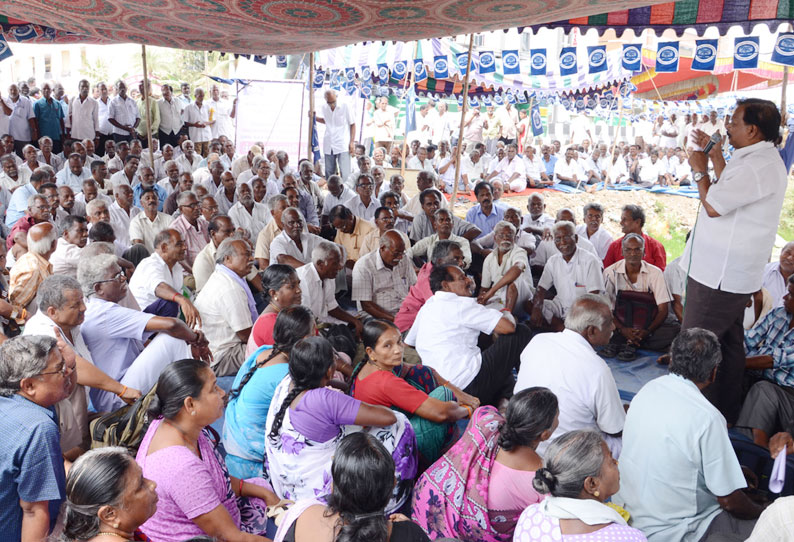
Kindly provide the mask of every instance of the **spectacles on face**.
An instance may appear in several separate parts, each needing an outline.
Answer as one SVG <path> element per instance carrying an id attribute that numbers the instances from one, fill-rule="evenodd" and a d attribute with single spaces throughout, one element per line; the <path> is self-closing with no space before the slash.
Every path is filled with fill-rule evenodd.
<path id="1" fill-rule="evenodd" d="M 373 184 L 371 183 L 364 183 L 356 185 L 360 188 L 362 188 L 366 190 L 370 190 L 373 188 Z"/>
<path id="2" fill-rule="evenodd" d="M 52 371 L 39 373 L 40 374 L 36 376 L 56 375 L 60 375 L 65 376 L 71 373 L 75 369 L 68 367 L 65 362 L 61 362 L 56 370 Z"/>
<path id="3" fill-rule="evenodd" d="M 124 275 L 123 270 L 118 271 L 112 278 L 94 282 L 93 285 L 95 285 L 110 282 L 116 282 L 121 283 L 126 280 L 126 276 Z"/>
<path id="4" fill-rule="evenodd" d="M 191 204 L 184 204 L 179 207 L 186 207 L 191 209 L 195 209 L 198 208 L 200 204 L 197 202 L 195 202 Z"/>

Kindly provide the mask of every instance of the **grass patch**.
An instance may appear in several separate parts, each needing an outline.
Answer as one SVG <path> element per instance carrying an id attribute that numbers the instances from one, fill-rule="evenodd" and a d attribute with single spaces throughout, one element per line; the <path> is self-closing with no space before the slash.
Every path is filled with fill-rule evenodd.
<path id="1" fill-rule="evenodd" d="M 666 251 L 668 263 L 682 255 L 686 244 L 686 238 L 687 230 L 676 226 L 674 229 L 671 223 L 670 236 L 660 239 Z"/>
<path id="2" fill-rule="evenodd" d="M 787 241 L 794 239 L 794 178 L 789 177 L 789 180 L 784 200 L 780 218 L 780 222 L 778 230 L 778 234 Z"/>

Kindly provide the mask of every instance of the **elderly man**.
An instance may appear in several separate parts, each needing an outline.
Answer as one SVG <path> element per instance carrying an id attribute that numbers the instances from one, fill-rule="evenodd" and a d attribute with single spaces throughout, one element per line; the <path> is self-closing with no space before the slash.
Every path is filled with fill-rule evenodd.
<path id="1" fill-rule="evenodd" d="M 255 248 L 255 258 L 260 269 L 264 270 L 269 266 L 270 260 L 270 247 L 272 242 L 283 230 L 282 216 L 284 211 L 289 207 L 288 198 L 281 194 L 276 194 L 267 203 L 272 219 L 260 232 L 256 239 Z"/>
<path id="2" fill-rule="evenodd" d="M 5 114 L 9 116 L 8 135 L 12 137 L 13 151 L 20 155 L 24 146 L 39 139 L 38 129 L 32 103 L 28 98 L 20 94 L 18 85 L 13 84 L 9 86 L 8 101 L 4 100 L 0 100 L 0 106 Z M 11 148 L 6 152 L 11 152 Z"/>
<path id="3" fill-rule="evenodd" d="M 211 367 L 217 376 L 235 375 L 245 359 L 245 349 L 253 324 L 259 316 L 253 295 L 245 279 L 253 267 L 253 254 L 249 244 L 244 240 L 226 239 L 217 248 L 215 269 L 196 298 L 196 307 L 203 317 L 202 326 L 206 334 L 213 357 Z"/>
<path id="4" fill-rule="evenodd" d="M 298 171 L 298 186 L 310 195 L 315 207 L 319 211 L 322 207 L 324 198 L 323 193 L 317 181 L 324 183 L 323 178 L 316 175 L 313 170 L 312 163 L 308 160 L 303 160 L 299 162 Z M 377 194 L 377 185 L 374 191 Z M 382 175 L 380 180 L 382 181 Z"/>
<path id="5" fill-rule="evenodd" d="M 545 199 L 542 194 L 534 193 L 528 198 L 527 205 L 528 214 L 523 216 L 521 228 L 525 231 L 533 234 L 539 238 L 545 235 L 546 230 L 550 230 L 555 222 L 554 218 L 545 213 L 546 206 Z"/>
<path id="6" fill-rule="evenodd" d="M 526 189 L 527 183 L 525 166 L 522 158 L 517 155 L 518 151 L 517 145 L 513 144 L 508 144 L 506 148 L 506 156 L 497 164 L 495 168 L 486 178 L 487 182 L 493 179 L 499 180 L 513 192 L 520 192 Z"/>
<path id="7" fill-rule="evenodd" d="M 603 260 L 606 256 L 609 247 L 613 241 L 612 236 L 602 227 L 604 211 L 603 207 L 597 202 L 588 202 L 583 208 L 584 223 L 576 227 L 576 232 L 581 238 L 586 239 L 593 245 L 599 258 Z"/>
<path id="8" fill-rule="evenodd" d="M 172 216 L 166 214 L 158 211 L 160 201 L 157 194 L 152 187 L 142 190 L 140 199 L 143 211 L 130 220 L 129 233 L 132 244 L 140 243 L 144 245 L 151 254 L 155 249 L 154 241 L 157 234 L 170 227 L 174 220 Z"/>
<path id="9" fill-rule="evenodd" d="M 74 364 L 64 360 L 53 338 L 36 335 L 9 339 L 0 346 L 0 428 L 4 436 L 0 454 L 0 518 L 6 538 L 10 540 L 45 540 L 55 525 L 65 494 L 65 474 L 60 439 L 58 416 L 53 407 L 72 393 L 75 383 Z"/>
<path id="10" fill-rule="evenodd" d="M 462 158 L 460 173 L 459 187 L 459 191 L 468 192 L 478 182 L 484 178 L 484 165 L 481 154 L 477 149 L 473 149 L 470 153 Z M 450 193 L 452 192 L 454 180 L 450 183 L 446 183 L 446 192 Z M 454 169 L 455 164 L 453 162 L 451 166 Z"/>
<path id="11" fill-rule="evenodd" d="M 81 156 L 77 153 L 70 153 L 67 165 L 56 174 L 56 184 L 60 186 L 63 185 L 70 186 L 76 192 L 81 191 L 83 181 L 92 178 L 90 170 L 84 167 Z"/>
<path id="12" fill-rule="evenodd" d="M 515 394 L 534 385 L 548 388 L 557 396 L 559 403 L 559 424 L 549 440 L 539 445 L 539 453 L 543 453 L 548 442 L 570 431 L 586 429 L 596 429 L 602 433 L 615 457 L 620 454 L 620 437 L 625 420 L 625 414 L 615 381 L 609 368 L 593 349 L 607 343 L 614 327 L 610 307 L 600 295 L 584 294 L 574 301 L 565 318 L 565 329 L 560 332 L 537 334 L 521 353 L 521 364 L 514 390 Z"/>
<path id="13" fill-rule="evenodd" d="M 105 201 L 109 206 L 114 201 L 109 197 L 99 191 L 99 188 L 94 178 L 83 180 L 82 185 L 82 190 L 75 197 L 75 203 L 85 205 L 94 200 L 99 199 Z"/>
<path id="14" fill-rule="evenodd" d="M 663 245 L 658 241 L 649 236 L 642 231 L 645 223 L 645 214 L 642 208 L 637 205 L 630 204 L 624 206 L 622 211 L 620 223 L 624 236 L 630 233 L 634 233 L 643 237 L 645 244 L 645 251 L 643 259 L 647 262 L 654 265 L 663 271 L 666 266 L 666 253 Z M 608 267 L 623 258 L 622 249 L 622 245 L 623 237 L 612 242 L 603 261 L 604 267 Z"/>
<path id="15" fill-rule="evenodd" d="M 352 269 L 363 253 L 362 249 L 364 245 L 364 240 L 372 231 L 377 231 L 375 226 L 370 222 L 356 215 L 346 205 L 337 205 L 330 211 L 329 218 L 330 223 L 336 230 L 336 235 L 333 241 L 344 248 L 346 253 L 347 259 L 343 266 Z"/>
<path id="16" fill-rule="evenodd" d="M 317 210 L 313 202 L 311 195 L 306 191 L 300 188 L 298 184 L 297 177 L 290 173 L 283 175 L 282 182 L 283 187 L 282 194 L 284 194 L 287 189 L 292 188 L 296 189 L 298 194 L 298 203 L 297 208 L 299 209 L 306 221 L 308 230 L 312 233 L 320 234 L 319 221 L 317 214 Z"/>
<path id="17" fill-rule="evenodd" d="M 775 309 L 784 305 L 784 298 L 788 291 L 788 282 L 789 278 L 794 272 L 794 241 L 787 243 L 781 251 L 778 261 L 767 263 L 764 268 L 762 285 L 770 294 Z"/>
<path id="18" fill-rule="evenodd" d="M 407 167 L 408 169 L 412 169 L 430 172 L 433 173 L 434 169 L 432 159 L 428 158 L 428 146 L 420 146 L 417 151 L 416 155 L 412 157 L 408 160 Z"/>
<path id="19" fill-rule="evenodd" d="M 331 175 L 327 181 L 328 194 L 326 194 L 322 209 L 321 216 L 323 224 L 330 221 L 329 216 L 332 209 L 338 205 L 347 206 L 349 201 L 357 194 L 351 190 L 343 183 L 339 175 Z"/>
<path id="20" fill-rule="evenodd" d="M 194 90 L 195 100 L 184 108 L 182 114 L 184 125 L 188 127 L 188 134 L 190 139 L 195 145 L 196 152 L 202 157 L 206 157 L 209 151 L 209 143 L 212 138 L 211 127 L 214 122 L 209 119 L 209 105 L 204 103 L 204 91 L 201 87 Z"/>
<path id="21" fill-rule="evenodd" d="M 0 159 L 3 170 L 0 174 L 0 186 L 5 190 L 9 192 L 13 192 L 26 183 L 25 178 L 21 175 L 13 154 L 7 154 Z"/>
<path id="22" fill-rule="evenodd" d="M 304 232 L 305 223 L 302 215 L 298 209 L 291 207 L 282 211 L 281 220 L 283 231 L 274 237 L 269 249 L 271 262 L 290 265 L 297 268 L 310 262 L 313 251 L 322 238 L 312 233 Z"/>
<path id="23" fill-rule="evenodd" d="M 29 197 L 27 202 L 28 204 L 26 213 L 13 226 L 6 240 L 6 247 L 10 250 L 15 244 L 19 244 L 25 248 L 26 233 L 35 225 L 47 222 L 51 222 L 52 217 L 49 203 L 43 194 L 36 194 Z"/>
<path id="24" fill-rule="evenodd" d="M 443 198 L 441 191 L 436 188 L 436 180 L 433 172 L 421 171 L 417 175 L 416 181 L 418 193 L 410 198 L 407 202 L 404 203 L 403 210 L 407 215 L 414 217 L 422 213 L 422 204 L 421 193 L 431 188 L 438 195 L 441 208 L 450 209 L 449 204 L 444 196 Z M 395 182 L 400 184 L 400 187 L 404 186 L 404 181 L 401 176 L 396 179 L 392 177 Z M 403 199 L 402 188 L 395 190 Z"/>
<path id="25" fill-rule="evenodd" d="M 57 230 L 47 221 L 32 227 L 27 233 L 27 252 L 19 257 L 11 269 L 9 283 L 9 302 L 15 305 L 27 308 L 31 312 L 38 288 L 42 281 L 52 274 L 52 266 L 48 260 L 55 250 L 57 242 Z"/>
<path id="26" fill-rule="evenodd" d="M 42 97 L 33 104 L 33 110 L 35 115 L 38 128 L 38 134 L 41 136 L 47 136 L 51 138 L 53 142 L 53 149 L 56 154 L 61 152 L 63 147 L 62 137 L 65 133 L 64 122 L 64 112 L 61 105 L 52 95 L 52 87 L 49 82 L 42 85 Z"/>
<path id="27" fill-rule="evenodd" d="M 217 249 L 224 240 L 233 236 L 237 239 L 243 239 L 243 235 L 235 230 L 234 226 L 229 217 L 222 215 L 217 215 L 208 221 L 208 231 L 210 240 L 196 257 L 193 266 L 193 274 L 196 285 L 196 292 L 201 291 L 211 275 L 215 270 Z M 250 286 L 255 293 L 261 291 L 261 278 L 256 268 L 252 268 L 246 278 Z"/>
<path id="28" fill-rule="evenodd" d="M 413 257 L 413 253 L 410 241 L 406 234 L 395 228 L 396 218 L 396 212 L 392 207 L 382 206 L 376 210 L 375 217 L 375 228 L 366 235 L 361 242 L 359 251 L 359 255 L 366 254 L 379 249 L 379 242 L 380 238 L 385 232 L 393 229 L 399 233 L 403 239 L 406 247 L 406 253 L 409 258 Z"/>
<path id="29" fill-rule="evenodd" d="M 232 220 L 237 228 L 245 230 L 250 238 L 255 240 L 263 229 L 271 219 L 271 215 L 267 206 L 262 203 L 257 203 L 254 199 L 252 190 L 250 186 L 246 184 L 240 184 L 237 188 L 237 196 L 238 200 L 229 210 L 228 215 Z"/>
<path id="30" fill-rule="evenodd" d="M 231 172 L 226 171 L 221 174 L 221 186 L 217 189 L 213 195 L 218 205 L 221 214 L 227 214 L 231 208 L 237 201 L 237 186 Z"/>
<path id="31" fill-rule="evenodd" d="M 117 143 L 124 141 L 129 141 L 134 137 L 137 127 L 141 120 L 137 105 L 133 99 L 127 95 L 127 87 L 125 82 L 120 80 L 116 84 L 117 95 L 111 100 L 108 109 L 108 121 L 112 126 L 113 140 Z"/>
<path id="32" fill-rule="evenodd" d="M 552 231 L 554 243 L 558 252 L 547 261 L 538 283 L 538 287 L 531 304 L 527 304 L 527 312 L 531 313 L 531 324 L 536 327 L 548 327 L 555 331 L 561 331 L 564 326 L 563 322 L 568 310 L 576 298 L 586 293 L 598 294 L 604 290 L 604 284 L 601 268 L 601 263 L 596 256 L 577 247 L 578 237 L 573 223 L 568 221 L 556 222 Z M 552 299 L 547 299 L 547 294 L 553 285 L 557 295 Z"/>
<path id="33" fill-rule="evenodd" d="M 412 256 L 429 258 L 433 254 L 434 248 L 441 240 L 450 240 L 457 243 L 463 254 L 463 263 L 459 264 L 461 268 L 466 269 L 471 265 L 472 259 L 472 254 L 469 241 L 465 238 L 452 233 L 453 215 L 447 210 L 443 209 L 439 209 L 435 212 L 433 224 L 435 233 L 418 241 L 411 249 Z"/>
<path id="34" fill-rule="evenodd" d="M 114 188 L 114 200 L 109 207 L 110 221 L 114 229 L 117 243 L 125 250 L 130 247 L 131 243 L 129 233 L 129 228 L 131 220 L 141 213 L 141 209 L 132 205 L 133 197 L 133 190 L 127 185 L 120 185 Z"/>
<path id="35" fill-rule="evenodd" d="M 477 199 L 478 203 L 470 209 L 466 214 L 466 222 L 472 224 L 480 230 L 478 238 L 488 234 L 492 231 L 495 225 L 503 219 L 504 215 L 504 209 L 499 206 L 495 206 L 492 187 L 488 182 L 480 181 L 474 186 L 474 194 Z"/>
<path id="36" fill-rule="evenodd" d="M 409 237 L 415 242 L 434 233 L 432 221 L 435 213 L 441 207 L 440 202 L 445 199 L 436 189 L 427 189 L 422 191 L 419 195 L 422 206 L 422 213 L 415 216 L 412 225 Z M 453 226 L 452 232 L 471 241 L 480 236 L 481 230 L 474 225 L 453 215 Z"/>
<path id="37" fill-rule="evenodd" d="M 200 315 L 191 301 L 182 295 L 183 277 L 183 269 L 179 262 L 185 259 L 185 244 L 179 232 L 173 229 L 165 229 L 155 236 L 154 242 L 156 250 L 151 255 L 140 262 L 130 282 L 130 290 L 143 311 L 160 316 L 177 317 L 181 309 L 187 323 L 191 328 L 201 324 Z"/>
<path id="38" fill-rule="evenodd" d="M 56 155 L 50 153 L 52 165 L 40 159 L 34 146 L 31 144 L 24 146 L 22 154 L 24 161 L 20 161 L 18 157 L 14 154 L 12 155 L 18 168 L 19 176 L 18 182 L 22 183 L 26 182 L 27 178 L 37 169 L 48 164 L 56 172 L 62 168 L 64 160 Z M 40 145 L 51 150 L 51 140 L 47 136 L 40 139 Z"/>
<path id="39" fill-rule="evenodd" d="M 743 490 L 747 484 L 729 438 L 725 418 L 701 393 L 713 382 L 721 358 L 719 341 L 712 332 L 698 328 L 683 330 L 673 343 L 671 351 L 670 373 L 646 383 L 632 400 L 623 431 L 623 449 L 619 463 L 621 483 L 620 492 L 612 499 L 619 504 L 630 505 L 632 512 L 632 526 L 642 530 L 650 542 L 665 542 L 675 540 L 745 540 L 750 534 L 756 519 L 764 507 L 753 502 Z"/>
<path id="40" fill-rule="evenodd" d="M 6 213 L 5 222 L 7 227 L 12 228 L 17 221 L 25 215 L 25 211 L 27 207 L 29 198 L 38 193 L 39 188 L 48 180 L 48 174 L 44 171 L 37 170 L 31 175 L 29 183 L 20 187 L 11 194 Z"/>
<path id="41" fill-rule="evenodd" d="M 128 388 L 148 391 L 157 380 L 163 368 L 175 360 L 191 357 L 198 359 L 209 359 L 206 350 L 207 341 L 200 331 L 193 331 L 180 319 L 158 316 L 124 307 L 120 303 L 127 295 L 127 284 L 125 276 L 115 256 L 108 254 L 100 254 L 80 261 L 78 268 L 78 279 L 86 299 L 85 320 L 81 327 L 81 333 L 96 366 Z M 111 411 L 121 405 L 118 396 L 93 388 L 90 393 L 92 403 L 98 411 Z"/>
<path id="42" fill-rule="evenodd" d="M 158 211 L 163 211 L 163 207 L 168 194 L 166 190 L 157 184 L 152 168 L 148 166 L 141 166 L 138 171 L 140 183 L 133 187 L 133 205 L 142 209 L 141 198 L 142 193 L 146 190 L 154 190 L 158 199 Z"/>
<path id="43" fill-rule="evenodd" d="M 185 257 L 180 263 L 188 273 L 192 273 L 193 265 L 196 257 L 205 247 L 209 241 L 208 223 L 201 215 L 198 201 L 194 193 L 189 191 L 179 193 L 178 200 L 180 214 L 169 226 L 181 234 L 186 246 Z"/>
<path id="44" fill-rule="evenodd" d="M 177 212 L 178 208 L 177 199 L 180 193 L 184 191 L 193 191 L 194 183 L 191 173 L 187 172 L 178 174 L 178 183 L 176 189 L 173 190 L 166 199 L 162 210 L 167 214 L 172 215 Z M 195 190 L 194 192 L 201 202 L 201 197 Z M 212 203 L 215 205 L 217 213 L 217 205 L 213 197 Z M 200 184 L 195 187 L 199 188 Z"/>
<path id="45" fill-rule="evenodd" d="M 443 374 L 457 387 L 480 400 L 482 404 L 504 406 L 511 395 L 514 383 L 512 371 L 519 367 L 521 352 L 531 338 L 531 333 L 525 326 L 517 325 L 511 315 L 478 304 L 473 297 L 474 283 L 458 266 L 438 264 L 434 266 L 428 279 L 433 296 L 423 304 L 404 342 L 415 347 L 424 364 Z M 490 347 L 483 351 L 477 345 L 480 333 L 497 334 L 497 338 Z"/>
<path id="46" fill-rule="evenodd" d="M 366 313 L 373 317 L 393 321 L 394 317 L 412 285 L 416 283 L 416 275 L 409 258 L 405 258 L 406 247 L 399 232 L 389 230 L 380 239 L 379 250 L 372 252 L 361 257 L 353 267 L 352 282 L 352 300 L 357 302 L 360 313 Z"/>
<path id="47" fill-rule="evenodd" d="M 57 243 L 57 248 L 50 258 L 50 262 L 52 265 L 53 273 L 59 275 L 65 275 L 76 278 L 77 268 L 80 257 L 81 250 L 86 246 L 88 239 L 88 230 L 86 224 L 86 219 L 78 216 L 70 216 L 65 219 L 62 234 Z"/>
<path id="48" fill-rule="evenodd" d="M 253 165 L 253 161 L 256 156 L 262 156 L 262 149 L 257 145 L 252 145 L 249 149 L 246 155 L 238 158 L 232 163 L 231 169 L 232 173 L 236 179 L 245 171 L 250 169 Z"/>
<path id="49" fill-rule="evenodd" d="M 678 333 L 680 327 L 677 321 L 667 321 L 669 305 L 672 299 L 665 281 L 663 272 L 653 265 L 643 261 L 644 241 L 642 237 L 636 234 L 627 234 L 622 240 L 624 258 L 604 270 L 605 290 L 614 311 L 615 326 L 616 330 L 609 344 L 600 352 L 603 357 L 613 357 L 617 354 L 618 359 L 622 361 L 633 361 L 636 357 L 636 348 L 644 348 L 657 351 L 665 351 Z"/>
<path id="50" fill-rule="evenodd" d="M 182 142 L 181 146 L 182 154 L 175 160 L 180 170 L 193 173 L 198 169 L 202 160 L 201 156 L 195 152 L 194 142 L 189 139 Z"/>
<path id="51" fill-rule="evenodd" d="M 378 207 L 379 203 L 377 199 L 373 197 L 374 181 L 371 175 L 367 173 L 362 173 L 357 176 L 355 187 L 356 193 L 345 205 L 358 217 L 369 222 L 374 222 L 375 211 Z"/>
<path id="52" fill-rule="evenodd" d="M 541 240 L 537 245 L 531 260 L 531 265 L 535 274 L 539 276 L 543 267 L 552 255 L 559 253 L 552 238 Z M 572 210 L 568 208 L 560 208 L 556 214 L 555 223 L 566 221 L 573 223 L 576 227 L 576 222 L 574 214 Z M 579 249 L 589 252 L 597 257 L 597 251 L 591 242 L 583 236 L 577 235 L 577 245 Z"/>
<path id="53" fill-rule="evenodd" d="M 500 221 L 494 228 L 494 243 L 495 249 L 484 259 L 481 284 L 482 289 L 478 298 L 478 302 L 484 305 L 492 305 L 500 310 L 516 314 L 522 314 L 526 303 L 532 296 L 534 292 L 527 254 L 526 250 L 515 243 L 516 229 L 512 223 L 505 221 Z"/>
<path id="54" fill-rule="evenodd" d="M 353 153 L 353 148 L 356 130 L 355 118 L 351 108 L 346 102 L 338 103 L 337 94 L 335 90 L 325 90 L 325 103 L 320 106 L 320 116 L 316 117 L 316 121 L 326 126 L 322 149 L 325 159 L 325 169 L 326 175 L 340 174 L 342 179 L 346 179 L 350 174 L 350 157 Z"/>

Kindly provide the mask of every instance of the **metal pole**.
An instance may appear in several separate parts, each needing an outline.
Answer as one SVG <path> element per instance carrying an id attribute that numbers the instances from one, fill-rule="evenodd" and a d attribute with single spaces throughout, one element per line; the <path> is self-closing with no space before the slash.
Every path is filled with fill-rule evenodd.
<path id="1" fill-rule="evenodd" d="M 451 200 L 451 207 L 456 203 L 461 166 L 461 156 L 463 139 L 465 124 L 465 118 L 468 107 L 468 101 L 469 79 L 471 68 L 471 61 L 473 45 L 473 32 L 470 36 L 466 65 L 466 73 L 464 77 L 463 96 L 463 104 L 461 110 L 461 119 L 460 123 L 458 143 L 456 147 L 455 160 L 455 170 L 454 183 Z"/>
<path id="2" fill-rule="evenodd" d="M 150 89 L 148 75 L 147 58 L 145 45 L 142 44 L 142 61 L 144 84 L 144 99 L 146 115 L 146 123 L 148 148 L 150 157 L 150 164 L 153 170 L 154 168 L 154 154 L 152 141 L 151 124 L 150 99 Z"/>
<path id="3" fill-rule="evenodd" d="M 308 90 L 309 88 L 310 125 L 309 130 L 307 159 L 312 162 L 312 166 L 314 167 L 313 158 L 313 142 L 312 144 L 314 130 L 315 118 L 315 104 L 314 77 L 314 52 L 311 52 L 309 58 L 309 83 Z"/>

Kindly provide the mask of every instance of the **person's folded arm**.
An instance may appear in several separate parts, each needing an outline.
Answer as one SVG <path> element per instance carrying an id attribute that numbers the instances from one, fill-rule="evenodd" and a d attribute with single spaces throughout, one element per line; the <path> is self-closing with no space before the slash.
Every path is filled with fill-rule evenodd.
<path id="1" fill-rule="evenodd" d="M 763 511 L 764 507 L 759 505 L 752 501 L 742 489 L 737 489 L 726 496 L 717 496 L 718 503 L 722 509 L 739 519 L 744 519 L 748 520 L 757 519 Z"/>
<path id="2" fill-rule="evenodd" d="M 384 319 L 390 322 L 394 322 L 394 315 L 390 313 L 381 307 L 373 301 L 360 301 L 362 309 L 363 310 L 375 318 L 380 319 Z"/>
<path id="3" fill-rule="evenodd" d="M 393 411 L 387 407 L 370 405 L 362 402 L 355 419 L 355 425 L 366 426 L 385 427 L 396 423 L 397 419 Z"/>

